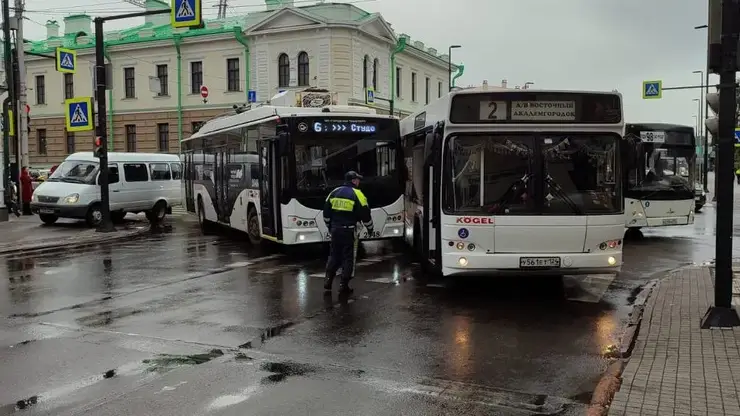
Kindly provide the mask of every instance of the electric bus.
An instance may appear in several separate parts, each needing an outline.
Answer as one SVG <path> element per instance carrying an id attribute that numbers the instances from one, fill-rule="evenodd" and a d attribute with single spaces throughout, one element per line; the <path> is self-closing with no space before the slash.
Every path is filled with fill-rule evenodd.
<path id="1" fill-rule="evenodd" d="M 624 228 L 624 204 L 619 160 L 624 126 L 621 94 L 615 92 L 519 90 L 483 86 L 453 91 L 400 122 L 407 171 L 405 240 L 420 257 L 423 266 L 442 276 L 524 274 L 566 275 L 616 272 L 621 269 Z"/>
<path id="2" fill-rule="evenodd" d="M 622 152 L 622 156 L 625 204 L 625 222 L 629 232 L 634 232 L 643 227 L 655 227 L 693 224 L 695 208 L 696 166 L 696 142 L 694 127 L 656 123 L 640 123 L 638 124 L 626 124 Z"/>
<path id="3" fill-rule="evenodd" d="M 237 113 L 208 121 L 192 136 L 183 141 L 184 182 L 185 206 L 196 215 L 204 228 L 217 224 L 245 232 L 253 245 L 265 240 L 287 245 L 325 242 L 330 239 L 321 214 L 328 194 L 336 187 L 342 185 L 346 171 L 354 170 L 364 176 L 360 188 L 367 197 L 375 227 L 373 235 L 368 235 L 364 228 L 360 233 L 360 239 L 403 239 L 403 180 L 400 173 L 402 165 L 398 117 L 379 115 L 371 108 L 331 105 L 318 108 L 259 105 L 254 108 L 237 109 Z"/>

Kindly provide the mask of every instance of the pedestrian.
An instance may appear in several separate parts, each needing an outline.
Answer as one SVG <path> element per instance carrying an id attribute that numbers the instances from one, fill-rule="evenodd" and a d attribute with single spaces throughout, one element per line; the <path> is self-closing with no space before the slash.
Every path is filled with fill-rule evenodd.
<path id="1" fill-rule="evenodd" d="M 33 190 L 33 186 L 32 179 L 28 171 L 28 167 L 23 167 L 21 173 L 20 178 L 22 198 L 22 209 L 23 215 L 32 215 L 30 205 L 32 198 Z"/>
<path id="2" fill-rule="evenodd" d="M 331 242 L 330 254 L 327 262 L 324 289 L 329 293 L 332 289 L 332 284 L 338 269 L 342 268 L 339 292 L 350 294 L 353 290 L 348 286 L 353 274 L 358 244 L 357 223 L 362 223 L 367 230 L 369 236 L 373 234 L 373 224 L 367 199 L 360 189 L 358 189 L 362 176 L 354 171 L 348 171 L 345 176 L 345 184 L 331 191 L 325 202 L 323 213 L 325 223 L 330 234 Z"/>

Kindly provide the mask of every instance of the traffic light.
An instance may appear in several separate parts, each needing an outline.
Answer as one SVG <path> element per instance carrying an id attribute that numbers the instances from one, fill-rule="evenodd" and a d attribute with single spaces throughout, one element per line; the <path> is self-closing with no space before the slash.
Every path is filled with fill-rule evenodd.
<path id="1" fill-rule="evenodd" d="M 717 143 L 716 138 L 719 137 L 719 104 L 720 98 L 718 92 L 713 93 L 707 93 L 706 98 L 707 103 L 714 115 L 707 114 L 705 122 L 707 129 L 712 136 L 715 144 Z"/>
<path id="2" fill-rule="evenodd" d="M 94 156 L 98 158 L 102 158 L 103 156 L 104 149 L 102 145 L 102 140 L 100 136 L 96 136 L 94 144 Z"/>

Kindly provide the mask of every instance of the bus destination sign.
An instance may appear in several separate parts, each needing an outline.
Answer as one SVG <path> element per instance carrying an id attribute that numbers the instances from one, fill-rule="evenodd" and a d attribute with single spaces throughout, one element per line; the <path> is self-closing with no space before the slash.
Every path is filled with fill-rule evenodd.
<path id="1" fill-rule="evenodd" d="M 375 133 L 379 130 L 377 124 L 363 121 L 334 121 L 329 120 L 325 121 L 317 121 L 312 123 L 312 131 L 316 133 L 327 133 L 370 134 Z"/>
<path id="2" fill-rule="evenodd" d="M 560 124 L 564 123 L 583 124 L 609 124 L 622 122 L 621 100 L 619 94 L 599 93 L 557 92 L 501 91 L 488 93 L 470 92 L 472 93 L 459 92 L 453 95 L 450 114 L 450 123 L 471 124 L 491 123 L 498 124 Z"/>

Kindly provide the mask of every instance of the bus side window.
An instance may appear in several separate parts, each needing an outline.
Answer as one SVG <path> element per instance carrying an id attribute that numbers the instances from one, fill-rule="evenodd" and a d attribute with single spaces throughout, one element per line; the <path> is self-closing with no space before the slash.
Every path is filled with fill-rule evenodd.
<path id="1" fill-rule="evenodd" d="M 254 163 L 250 163 L 249 165 L 250 171 L 250 186 L 253 188 L 259 188 L 259 183 L 260 177 L 259 170 L 259 165 Z"/>

